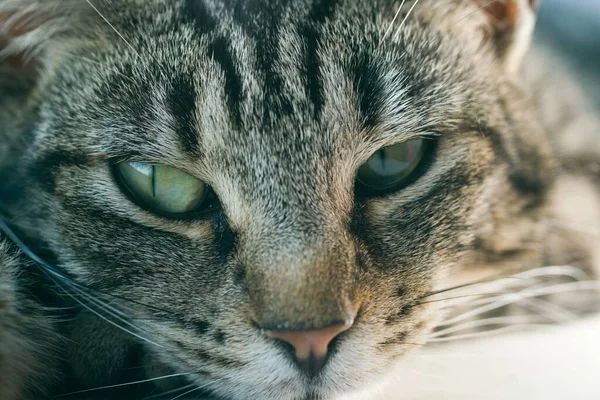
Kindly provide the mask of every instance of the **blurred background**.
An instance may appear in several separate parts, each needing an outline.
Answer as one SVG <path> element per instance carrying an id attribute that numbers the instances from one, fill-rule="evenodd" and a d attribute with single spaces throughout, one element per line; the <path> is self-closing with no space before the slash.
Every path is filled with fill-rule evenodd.
<path id="1" fill-rule="evenodd" d="M 594 97 L 597 106 L 600 110 L 600 0 L 541 0 L 537 36 L 538 40 L 558 49 L 564 54 L 571 68 L 580 76 L 586 90 Z"/>

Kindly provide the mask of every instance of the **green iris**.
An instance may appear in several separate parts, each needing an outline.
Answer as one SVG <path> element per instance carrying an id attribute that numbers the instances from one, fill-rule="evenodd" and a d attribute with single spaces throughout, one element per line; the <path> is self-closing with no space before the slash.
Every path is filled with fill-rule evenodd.
<path id="1" fill-rule="evenodd" d="M 426 146 L 423 139 L 415 139 L 398 144 L 383 148 L 376 152 L 366 163 L 362 165 L 358 171 L 357 178 L 360 184 L 368 189 L 376 191 L 383 191 L 398 188 L 408 181 L 412 176 L 423 159 L 426 150 Z"/>
<path id="2" fill-rule="evenodd" d="M 206 200 L 208 192 L 208 187 L 205 183 L 182 171 L 171 167 L 140 162 L 121 162 L 116 167 L 122 181 L 136 201 L 156 211 L 171 214 L 187 214 L 198 210 Z"/>

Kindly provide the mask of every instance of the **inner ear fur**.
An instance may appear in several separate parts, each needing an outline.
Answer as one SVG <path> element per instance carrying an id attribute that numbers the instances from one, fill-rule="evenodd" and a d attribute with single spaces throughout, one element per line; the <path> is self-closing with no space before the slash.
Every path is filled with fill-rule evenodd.
<path id="1" fill-rule="evenodd" d="M 5 11 L 0 13 L 0 65 L 4 73 L 10 73 L 23 76 L 33 74 L 37 65 L 34 58 L 28 51 L 27 47 L 18 42 L 44 23 L 48 21 L 49 17 L 41 15 L 37 13 L 25 13 L 17 11 Z"/>
<path id="2" fill-rule="evenodd" d="M 498 0 L 494 1 L 486 0 L 475 0 L 476 4 L 486 12 L 488 24 L 485 29 L 486 33 L 493 42 L 506 71 L 510 74 L 517 74 L 520 69 L 521 65 L 530 46 L 535 26 L 536 18 L 536 13 L 539 1 L 535 0 Z"/>
<path id="3" fill-rule="evenodd" d="M 16 75 L 30 73 L 37 67 L 44 64 L 44 56 L 52 52 L 49 48 L 52 43 L 64 42 L 68 37 L 77 38 L 82 35 L 77 30 L 85 25 L 81 20 L 87 3 L 83 0 L 0 0 L 0 68 L 5 75 L 8 71 Z"/>

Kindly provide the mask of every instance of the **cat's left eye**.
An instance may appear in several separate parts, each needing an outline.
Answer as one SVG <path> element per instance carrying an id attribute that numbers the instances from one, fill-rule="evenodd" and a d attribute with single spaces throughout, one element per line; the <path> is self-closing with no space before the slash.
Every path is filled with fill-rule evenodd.
<path id="1" fill-rule="evenodd" d="M 357 175 L 357 180 L 361 188 L 370 192 L 379 193 L 395 190 L 405 186 L 410 183 L 418 172 L 419 168 L 425 161 L 431 143 L 425 139 L 414 139 L 405 142 L 390 146 L 381 149 L 371 156 L 369 160 L 359 168 Z"/>
<path id="2" fill-rule="evenodd" d="M 118 177 L 122 184 L 129 193 L 130 197 L 141 206 L 160 213 L 174 215 L 182 215 L 196 212 L 206 206 L 209 190 L 208 185 L 183 171 L 168 166 L 139 162 L 122 162 L 115 166 Z"/>

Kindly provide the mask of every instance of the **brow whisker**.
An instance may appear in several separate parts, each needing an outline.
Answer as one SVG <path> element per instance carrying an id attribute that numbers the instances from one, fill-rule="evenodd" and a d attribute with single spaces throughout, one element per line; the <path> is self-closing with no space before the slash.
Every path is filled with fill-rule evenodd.
<path id="1" fill-rule="evenodd" d="M 397 31 L 397 32 L 402 29 L 405 24 L 410 16 L 413 12 L 416 6 L 420 1 L 421 0 L 416 0 L 403 20 L 400 25 Z"/>
<path id="2" fill-rule="evenodd" d="M 91 1 L 92 0 L 86 0 L 86 1 L 94 10 L 109 26 L 123 41 L 137 56 L 141 58 L 140 54 L 137 51 L 125 38 L 116 28 L 100 11 Z"/>
<path id="3" fill-rule="evenodd" d="M 406 1 L 407 0 L 403 0 L 395 14 L 388 28 L 385 33 L 380 42 L 380 46 L 382 42 L 383 43 L 391 31 L 393 27 L 393 26 L 397 19 Z"/>

